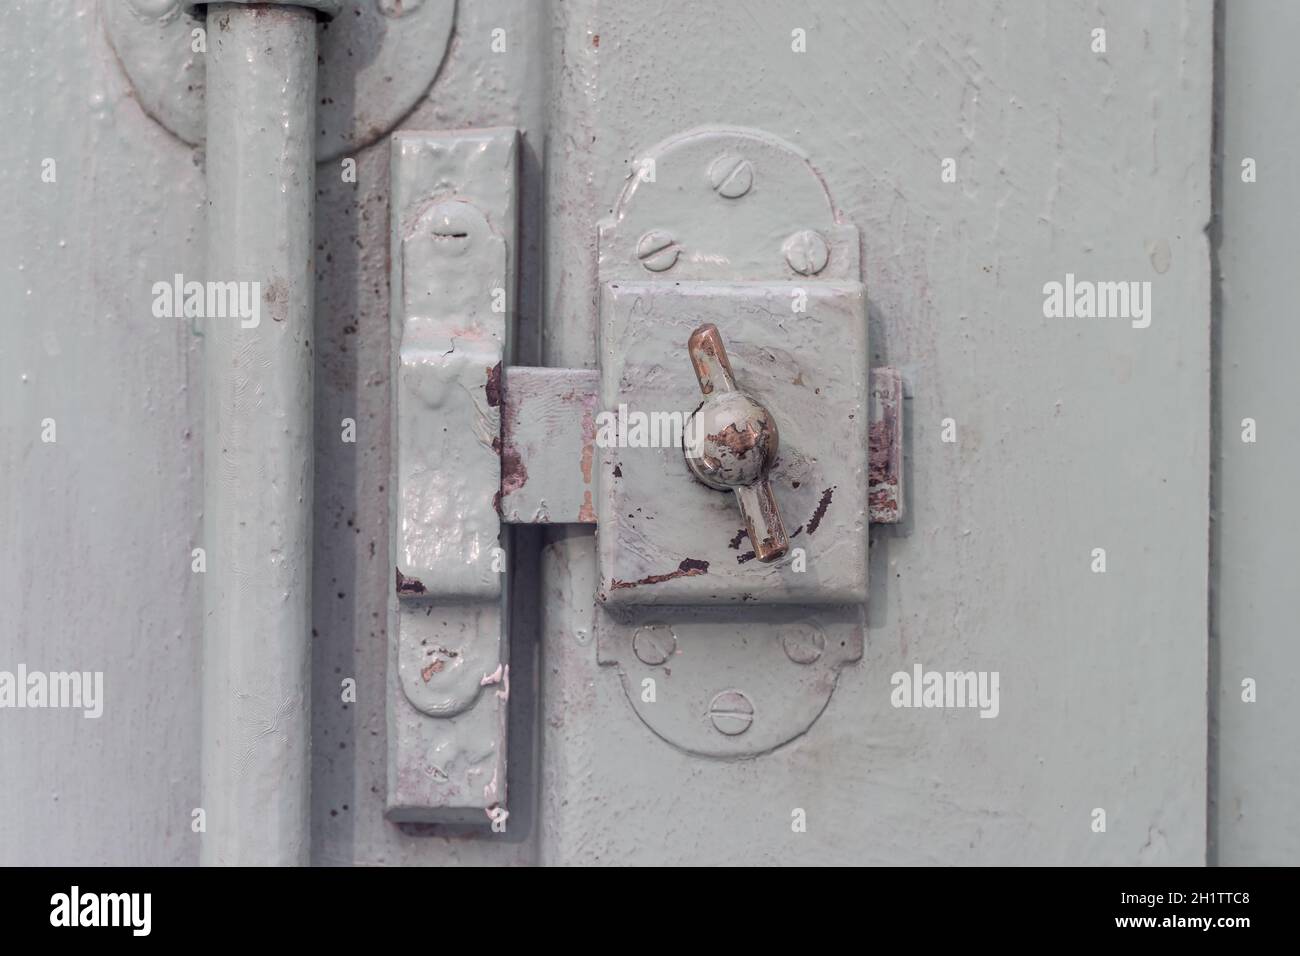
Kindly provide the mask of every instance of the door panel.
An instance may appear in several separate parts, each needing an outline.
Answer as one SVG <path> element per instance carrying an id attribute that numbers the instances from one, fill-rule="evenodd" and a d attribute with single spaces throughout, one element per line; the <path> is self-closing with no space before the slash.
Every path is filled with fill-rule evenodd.
<path id="1" fill-rule="evenodd" d="M 690 757 L 650 734 L 633 714 L 615 672 L 597 665 L 588 642 L 602 612 L 592 605 L 592 538 L 570 532 L 547 548 L 544 575 L 542 861 L 547 862 L 1200 863 L 1204 858 L 1209 300 L 1210 3 L 1158 9 L 1135 4 L 1099 13 L 1030 3 L 837 5 L 722 4 L 709 14 L 690 4 L 597 5 L 588 19 L 566 24 L 560 99 L 572 113 L 548 154 L 550 208 L 570 211 L 548 223 L 548 363 L 591 364 L 592 220 L 607 213 L 639 150 L 700 123 L 760 127 L 804 150 L 862 239 L 874 365 L 901 366 L 907 384 L 908 522 L 873 529 L 866 654 L 844 672 L 825 712 L 802 737 L 759 759 L 729 762 Z M 974 711 L 892 707 L 891 676 L 919 664 L 926 670 L 998 672 L 1001 710 L 990 720 Z M 1044 285 L 1070 274 L 1096 281 L 1149 281 L 1153 306 L 1149 328 L 1121 318 L 1044 318 Z M 1106 27 L 1108 52 L 1091 52 L 1092 29 Z M 941 179 L 944 157 L 956 159 L 956 183 Z M 793 30 L 806 30 L 807 53 L 792 51 Z M 1093 573 L 1094 548 L 1106 549 L 1106 573 Z M 1092 831 L 1095 808 L 1106 810 L 1106 832 Z M 792 832 L 796 809 L 806 811 L 807 832 Z M 949 417 L 958 440 L 941 441 Z"/>
<path id="2" fill-rule="evenodd" d="M 316 864 L 850 863 L 1203 863 L 1206 855 L 1208 512 L 1211 419 L 1210 258 L 1213 4 L 1208 0 L 1095 8 L 1027 0 L 798 3 L 462 0 L 436 80 L 399 129 L 519 128 L 518 364 L 596 369 L 599 297 L 597 232 L 648 148 L 695 127 L 745 127 L 785 141 L 805 156 L 833 199 L 839 222 L 859 229 L 872 365 L 903 371 L 906 521 L 871 527 L 864 655 L 841 668 L 825 710 L 789 743 L 749 760 L 695 756 L 657 736 L 630 704 L 628 676 L 598 658 L 597 540 L 591 526 L 512 527 L 508 830 L 391 823 L 385 817 L 390 533 L 389 138 L 357 151 L 355 183 L 332 160 L 316 167 L 315 492 L 313 543 L 311 860 Z M 152 282 L 205 271 L 205 158 L 147 116 L 106 39 L 99 0 L 16 0 L 0 6 L 0 83 L 10 104 L 0 158 L 3 337 L 0 341 L 0 525 L 9 533 L 0 574 L 0 665 L 105 671 L 105 717 L 31 711 L 0 712 L 0 863 L 193 863 L 198 860 L 201 586 L 191 566 L 203 512 L 202 328 L 150 316 Z M 1218 820 L 1224 862 L 1295 858 L 1279 788 L 1259 789 L 1272 770 L 1267 728 L 1286 721 L 1276 695 L 1253 711 L 1225 709 L 1239 676 L 1286 669 L 1275 638 L 1287 615 L 1275 596 L 1260 627 L 1252 582 L 1282 573 L 1288 553 L 1263 501 L 1286 455 L 1233 463 L 1224 447 L 1224 516 L 1253 514 L 1221 548 L 1223 597 Z M 1139 283 L 1143 308 L 1108 318 L 1047 316 L 1050 283 Z M 995 708 L 914 706 L 900 687 L 917 669 L 998 679 Z M 1247 299 L 1269 262 L 1242 248 L 1224 305 L 1286 317 L 1280 299 Z M 1268 34 L 1268 15 L 1233 14 L 1227 46 L 1245 61 Z M 1256 414 L 1246 372 L 1223 378 L 1225 421 Z M 1224 338 L 1246 364 L 1283 361 L 1272 339 Z M 1286 205 L 1257 192 L 1268 209 L 1239 207 L 1238 231 Z M 673 659 L 679 681 L 709 650 L 698 645 Z M 42 160 L 58 159 L 58 184 L 41 183 Z M 755 169 L 754 196 L 782 192 Z M 58 442 L 41 442 L 43 419 L 57 419 Z M 356 421 L 356 443 L 339 441 L 344 419 Z M 1251 150 L 1271 133 L 1248 125 Z"/>

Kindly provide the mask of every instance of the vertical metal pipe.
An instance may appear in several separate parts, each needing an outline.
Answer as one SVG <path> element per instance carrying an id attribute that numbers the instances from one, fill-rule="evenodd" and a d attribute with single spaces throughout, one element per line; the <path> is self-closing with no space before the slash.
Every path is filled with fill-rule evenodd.
<path id="1" fill-rule="evenodd" d="M 206 821 L 200 860 L 205 865 L 289 865 L 309 863 L 310 658 L 312 455 L 313 228 L 317 51 L 315 12 L 295 6 L 212 3 L 207 18 L 206 153 L 209 289 L 216 283 L 238 283 L 244 309 L 228 318 L 209 318 L 205 327 L 205 549 L 202 798 Z"/>

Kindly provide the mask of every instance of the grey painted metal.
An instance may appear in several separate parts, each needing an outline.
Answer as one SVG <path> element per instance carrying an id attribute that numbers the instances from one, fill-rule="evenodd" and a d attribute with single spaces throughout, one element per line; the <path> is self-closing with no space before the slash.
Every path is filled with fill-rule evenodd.
<path id="1" fill-rule="evenodd" d="M 1267 0 L 1248 4 L 1222 3 L 1218 229 L 1221 284 L 1215 463 L 1215 515 L 1211 785 L 1210 822 L 1213 861 L 1227 865 L 1297 865 L 1300 861 L 1300 817 L 1296 811 L 1300 782 L 1300 699 L 1295 692 L 1295 677 L 1300 671 L 1300 641 L 1294 639 L 1300 604 L 1295 572 L 1300 565 L 1300 506 L 1295 495 L 1300 414 L 1295 367 L 1300 348 L 1293 281 L 1300 245 L 1295 213 L 1300 203 L 1300 183 L 1295 172 L 1297 134 L 1291 105 L 1300 82 L 1300 61 L 1286 49 L 1300 27 L 1300 6 Z"/>
<path id="2" fill-rule="evenodd" d="M 507 523 L 524 524 L 576 523 L 595 524 L 592 472 L 596 452 L 595 419 L 598 404 L 599 374 L 596 370 L 531 367 L 510 367 L 503 376 L 508 385 L 503 396 L 502 427 L 503 458 L 502 517 Z M 903 382 L 900 370 L 882 366 L 871 370 L 870 470 L 868 485 L 871 523 L 901 523 L 905 512 Z"/>
<path id="3" fill-rule="evenodd" d="M 264 7 L 278 5 L 297 6 L 313 10 L 325 17 L 334 17 L 340 13 L 345 0 L 224 0 L 225 3 L 262 6 Z M 170 0 L 126 0 L 138 10 L 156 10 L 175 3 Z M 181 6 L 188 10 L 200 10 L 215 5 L 208 0 L 179 0 Z"/>
<path id="4" fill-rule="evenodd" d="M 601 408 L 611 413 L 646 416 L 689 415 L 701 404 L 694 369 L 683 353 L 693 330 L 704 322 L 716 325 L 725 339 L 743 389 L 771 410 L 781 431 L 781 454 L 769 478 L 795 552 L 784 563 L 757 562 L 732 499 L 694 481 L 678 441 L 635 448 L 635 437 L 599 452 L 600 598 L 609 603 L 805 602 L 839 604 L 865 601 L 867 584 L 868 370 L 866 299 L 860 279 L 857 228 L 838 220 L 825 184 L 800 150 L 763 131 L 725 127 L 691 129 L 638 153 L 612 214 L 600 226 L 600 326 Z M 818 276 L 798 276 L 785 260 L 783 238 L 806 231 L 828 236 L 834 247 Z M 722 156 L 751 162 L 753 187 L 738 198 L 716 192 L 710 172 Z M 672 236 L 681 259 L 658 279 L 646 273 L 641 238 L 657 231 Z"/>
<path id="5" fill-rule="evenodd" d="M 838 604 L 865 601 L 867 585 L 868 372 L 866 362 L 866 300 L 859 283 L 819 281 L 800 287 L 780 279 L 767 283 L 658 282 L 612 277 L 602 284 L 601 408 L 616 412 L 689 414 L 701 402 L 694 371 L 685 354 L 686 343 L 697 323 L 717 324 L 726 340 L 741 387 L 774 412 L 781 432 L 781 453 L 770 475 L 792 548 L 786 560 L 766 565 L 757 560 L 734 496 L 704 487 L 692 477 L 679 442 L 662 447 L 612 447 L 597 450 L 601 488 L 597 508 L 602 569 L 600 597 L 611 604 L 814 603 Z M 789 312 L 795 295 L 807 299 L 804 315 Z"/>
<path id="6" fill-rule="evenodd" d="M 616 670 L 628 702 L 639 718 L 657 737 L 681 752 L 709 758 L 752 758 L 767 754 L 807 732 L 832 700 L 842 666 L 862 658 L 865 624 L 860 606 L 817 608 L 700 608 L 664 610 L 657 608 L 617 608 L 598 615 L 595 624 L 598 660 Z M 740 694 L 749 717 L 742 726 L 725 729 L 718 722 L 719 698 Z M 640 646 L 648 640 L 672 650 L 662 655 L 647 655 Z"/>
<path id="7" fill-rule="evenodd" d="M 318 255 L 317 495 L 313 746 L 313 855 L 316 863 L 380 865 L 527 863 L 533 859 L 538 820 L 532 809 L 537 663 L 535 580 L 527 578 L 536 561 L 530 546 L 513 553 L 512 625 L 510 724 L 510 815 L 504 835 L 481 828 L 484 839 L 470 839 L 426 825 L 396 824 L 387 819 L 389 673 L 388 608 L 393 592 L 394 566 L 390 558 L 390 379 L 389 224 L 391 148 L 387 140 L 358 154 L 357 183 L 344 182 L 338 175 L 318 175 Z M 520 289 L 514 313 L 521 362 L 538 363 L 542 202 L 541 152 L 549 107 L 545 44 L 525 40 L 549 35 L 549 6 L 532 0 L 483 0 L 458 7 L 457 37 L 431 91 L 401 124 L 408 129 L 463 129 L 502 125 L 528 129 L 520 144 Z M 358 444 L 338 442 L 340 418 L 358 421 Z M 508 29 L 509 54 L 491 52 L 492 29 Z M 340 700 L 340 683 L 349 677 L 356 680 L 356 702 Z M 414 54 L 413 65 L 441 55 L 441 48 Z M 536 536 L 534 529 L 517 528 L 514 537 Z"/>
<path id="8" fill-rule="evenodd" d="M 705 116 L 762 128 L 795 141 L 813 160 L 847 219 L 862 226 L 862 269 L 870 295 L 872 362 L 904 370 L 909 514 L 901 524 L 873 528 L 868 628 L 862 663 L 844 667 L 829 705 L 807 732 L 757 760 L 701 760 L 657 739 L 628 704 L 618 673 L 593 661 L 595 550 L 591 536 L 568 528 L 545 551 L 543 862 L 879 863 L 1202 863 L 1204 856 L 1209 270 L 1203 227 L 1209 217 L 1211 3 L 1106 7 L 1107 55 L 1089 49 L 1097 11 L 1068 4 L 788 4 L 566 4 L 558 28 L 556 128 L 549 140 L 548 363 L 594 365 L 590 220 L 609 211 L 644 147 Z M 1042 286 L 1070 270 L 1091 278 L 1150 279 L 1157 311 L 1145 331 L 1120 320 L 1044 320 Z M 928 669 L 1000 671 L 1001 712 L 990 720 L 972 710 L 893 708 L 890 677 L 919 663 Z M 1107 574 L 1089 571 L 1094 547 L 1107 548 Z M 1091 831 L 1093 808 L 1107 810 L 1107 832 Z M 954 157 L 957 182 L 942 181 L 943 158 Z M 791 50 L 794 29 L 806 31 L 807 54 Z M 756 164 L 752 194 L 729 202 L 746 203 L 766 182 Z M 956 442 L 942 441 L 944 418 L 954 419 Z M 792 828 L 793 811 L 805 811 L 806 833 Z M 692 266 L 685 247 L 673 269 Z"/>
<path id="9" fill-rule="evenodd" d="M 0 138 L 0 252 L 6 265 L 0 272 L 0 521 L 7 545 L 0 549 L 0 669 L 86 670 L 104 673 L 104 710 L 97 720 L 69 710 L 0 710 L 0 862 L 9 865 L 194 865 L 200 837 L 191 830 L 190 814 L 199 805 L 201 576 L 192 571 L 190 551 L 201 544 L 202 341 L 187 318 L 156 318 L 151 311 L 153 283 L 204 273 L 204 185 L 202 168 L 138 108 L 89 4 L 19 0 L 0 5 L 0 73 L 6 130 Z M 41 442 L 41 421 L 47 417 L 57 424 L 57 442 Z M 54 181 L 41 181 L 43 161 L 53 163 Z"/>
<path id="10" fill-rule="evenodd" d="M 253 283 L 261 320 L 255 324 L 232 318 L 207 318 L 203 325 L 206 388 L 204 514 L 205 547 L 202 805 L 208 817 L 201 850 L 204 864 L 303 864 L 309 861 L 311 554 L 313 463 L 312 409 L 314 141 L 316 39 L 314 14 L 297 7 L 266 9 L 213 5 L 210 14 L 222 20 L 209 49 L 207 190 L 209 282 Z"/>
<path id="11" fill-rule="evenodd" d="M 455 0 L 428 0 L 407 4 L 359 0 L 278 0 L 260 6 L 293 5 L 313 9 L 323 16 L 339 12 L 337 19 L 317 25 L 320 65 L 318 82 L 316 155 L 320 161 L 351 157 L 392 130 L 426 94 L 443 61 L 455 19 Z M 218 5 L 171 0 L 100 0 L 106 32 L 134 85 L 136 96 L 146 111 L 182 141 L 195 146 L 204 144 L 204 96 L 210 31 L 220 30 L 219 21 L 205 21 L 205 13 Z M 255 6 L 257 0 L 238 0 Z"/>
<path id="12" fill-rule="evenodd" d="M 868 369 L 866 296 L 858 277 L 858 233 L 853 226 L 837 221 L 825 186 L 805 156 L 777 138 L 755 130 L 720 128 L 675 135 L 640 156 L 611 216 L 601 224 L 599 321 L 600 407 L 621 416 L 699 413 L 730 383 L 772 411 L 781 433 L 778 462 L 767 477 L 789 529 L 790 555 L 778 564 L 757 560 L 776 540 L 758 529 L 781 524 L 775 508 L 741 502 L 695 480 L 680 438 L 639 445 L 634 438 L 598 449 L 600 492 L 598 499 L 599 600 L 606 606 L 595 618 L 598 660 L 617 671 L 629 705 L 658 738 L 682 753 L 711 758 L 758 758 L 806 733 L 831 701 L 841 666 L 862 657 L 867 574 Z M 834 246 L 815 268 L 794 268 L 781 238 L 810 232 L 830 236 Z M 715 189 L 717 163 L 748 162 L 751 189 Z M 645 235 L 670 236 L 675 261 L 646 274 Z M 674 648 L 665 661 L 637 647 L 648 640 Z M 714 338 L 712 364 L 701 353 L 701 335 Z M 729 364 L 716 338 L 726 341 Z"/>
<path id="13" fill-rule="evenodd" d="M 509 367 L 504 375 L 501 507 L 502 520 L 511 523 L 595 523 L 593 467 L 596 453 L 595 442 L 598 376 L 594 370 Z"/>
<path id="14" fill-rule="evenodd" d="M 544 669 L 537 667 L 529 610 L 511 628 L 511 832 L 471 838 L 385 820 L 387 606 L 394 578 L 388 554 L 388 144 L 358 152 L 358 182 L 319 175 L 316 363 L 317 507 L 314 547 L 313 860 L 333 864 L 656 862 L 1199 862 L 1204 776 L 1196 771 L 1203 706 L 1204 492 L 1206 277 L 1209 3 L 1088 9 L 1070 4 L 682 4 L 655 5 L 487 0 L 460 6 L 455 43 L 430 94 L 402 124 L 410 128 L 522 127 L 521 362 L 595 368 L 595 219 L 607 214 L 639 149 L 702 118 L 771 128 L 813 155 L 848 218 L 862 226 L 873 356 L 906 372 L 907 518 L 873 530 L 871 599 L 864 662 L 842 668 L 833 700 L 809 731 L 760 759 L 703 760 L 663 743 L 629 705 L 616 669 L 599 667 L 594 646 L 595 539 L 587 528 L 546 528 Z M 199 583 L 187 560 L 198 534 L 199 339 L 187 324 L 148 315 L 151 282 L 203 270 L 203 159 L 147 117 L 86 0 L 0 3 L 0 77 L 14 103 L 0 146 L 0 183 L 10 201 L 0 225 L 0 287 L 11 320 L 0 343 L 0 394 L 2 523 L 23 546 L 0 553 L 0 647 L 31 665 L 104 667 L 108 706 L 99 722 L 50 711 L 7 712 L 0 724 L 0 773 L 0 860 L 12 863 L 194 863 L 199 837 L 188 828 L 198 791 Z M 1152 279 L 1158 307 L 1150 330 L 1036 320 L 1041 284 L 1083 261 L 1092 275 Z M 891 709 L 888 675 L 919 660 L 932 667 L 1002 668 L 1001 715 Z M 1229 741 L 1251 768 L 1242 780 L 1241 860 L 1284 830 L 1289 770 L 1259 719 Z M 1076 554 L 1106 545 L 1111 570 L 1080 581 Z M 1253 632 L 1234 627 L 1230 640 L 1265 648 L 1285 617 Z M 524 770 L 534 730 L 546 739 L 539 787 Z M 47 414 L 59 420 L 58 445 L 38 446 L 31 427 Z M 33 165 L 45 155 L 59 159 L 59 183 L 37 186 Z M 1148 274 L 1147 243 L 1165 240 L 1164 273 Z M 1112 51 L 1099 57 L 1086 48 L 1101 19 Z M 525 700 L 540 674 L 544 703 L 535 723 Z M 1107 834 L 1087 830 L 1090 808 L 1109 809 Z M 1268 83 L 1249 98 L 1261 120 L 1270 114 Z M 357 445 L 338 442 L 343 416 L 359 422 Z M 510 55 L 490 52 L 493 28 L 509 30 Z M 939 160 L 956 157 L 957 182 L 940 181 Z M 808 54 L 789 51 L 794 28 L 807 30 Z M 340 703 L 339 680 L 353 677 L 358 700 Z M 936 439 L 945 417 L 955 418 L 957 443 Z M 807 811 L 808 832 L 791 832 L 791 809 Z M 519 574 L 511 595 L 526 604 L 532 583 Z M 1286 240 L 1264 227 L 1258 237 L 1278 251 Z M 542 814 L 522 825 L 535 793 Z"/>
<path id="15" fill-rule="evenodd" d="M 392 514 L 396 607 L 390 618 L 391 664 L 389 723 L 388 815 L 392 820 L 430 822 L 487 822 L 506 805 L 506 721 L 509 679 L 503 598 L 507 566 L 498 509 L 502 474 L 501 402 L 504 366 L 509 354 L 518 228 L 517 187 L 518 137 L 513 128 L 449 133 L 400 133 L 392 139 L 392 371 L 394 403 Z"/>

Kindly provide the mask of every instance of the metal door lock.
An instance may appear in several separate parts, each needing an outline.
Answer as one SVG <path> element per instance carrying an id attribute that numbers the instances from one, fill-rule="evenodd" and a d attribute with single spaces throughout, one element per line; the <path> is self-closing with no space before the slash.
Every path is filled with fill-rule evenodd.
<path id="1" fill-rule="evenodd" d="M 746 533 L 758 560 L 767 564 L 785 555 L 789 544 L 768 476 L 779 449 L 779 432 L 771 412 L 738 388 L 718 326 L 706 322 L 693 332 L 688 342 L 688 349 L 704 400 L 687 422 L 682 441 L 687 464 L 695 478 L 712 489 L 734 491 L 743 517 Z"/>
<path id="2" fill-rule="evenodd" d="M 388 813 L 393 820 L 488 823 L 505 811 L 507 666 L 505 525 L 515 523 L 597 524 L 596 655 L 618 671 L 632 709 L 651 731 L 685 752 L 712 757 L 757 756 L 805 732 L 825 708 L 842 666 L 863 656 L 869 522 L 897 522 L 902 516 L 902 379 L 893 369 L 869 369 L 859 233 L 836 213 L 821 177 L 796 147 L 758 131 L 722 127 L 692 130 L 653 147 L 632 168 L 655 168 L 655 178 L 631 177 L 599 234 L 598 369 L 523 368 L 509 364 L 517 249 L 516 132 L 402 133 L 394 139 L 392 229 L 394 362 L 393 599 Z M 621 409 L 686 418 L 671 441 L 610 446 L 597 440 L 599 415 Z M 452 244 L 444 227 L 450 209 L 458 211 Z M 641 695 L 647 679 L 658 686 L 652 699 Z"/>

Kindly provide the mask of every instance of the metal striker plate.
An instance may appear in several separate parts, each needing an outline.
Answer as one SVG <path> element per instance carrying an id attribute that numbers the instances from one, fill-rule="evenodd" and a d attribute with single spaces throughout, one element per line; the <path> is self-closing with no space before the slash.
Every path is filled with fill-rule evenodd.
<path id="1" fill-rule="evenodd" d="M 318 25 L 320 65 L 317 84 L 318 162 L 335 159 L 374 143 L 395 127 L 428 91 L 442 63 L 453 24 L 455 0 L 314 0 L 300 5 L 316 8 L 324 15 L 337 8 L 337 16 Z M 206 28 L 203 8 L 188 0 L 101 0 L 107 34 L 145 112 L 188 145 L 199 146 L 205 141 L 205 54 L 196 51 L 195 30 Z"/>

